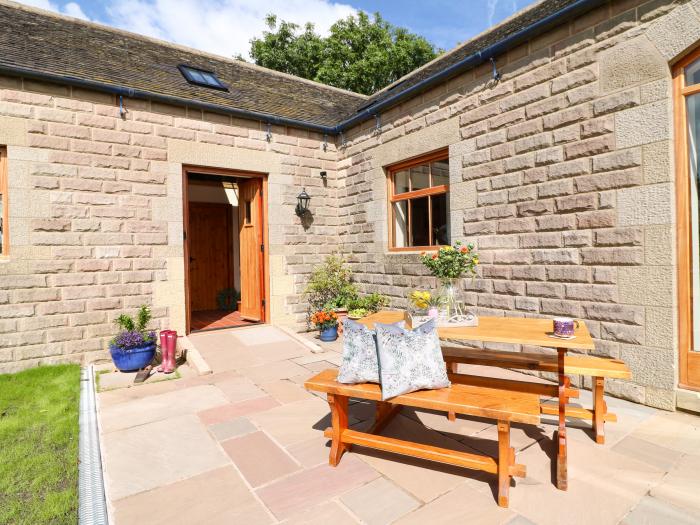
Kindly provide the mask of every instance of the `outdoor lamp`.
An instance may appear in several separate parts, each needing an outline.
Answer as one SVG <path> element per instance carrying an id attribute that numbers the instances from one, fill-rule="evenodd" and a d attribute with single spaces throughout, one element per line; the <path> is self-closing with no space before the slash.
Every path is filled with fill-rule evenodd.
<path id="1" fill-rule="evenodd" d="M 301 193 L 297 197 L 297 205 L 295 210 L 297 215 L 301 217 L 307 213 L 310 201 L 310 197 L 305 190 L 305 188 L 303 188 Z"/>

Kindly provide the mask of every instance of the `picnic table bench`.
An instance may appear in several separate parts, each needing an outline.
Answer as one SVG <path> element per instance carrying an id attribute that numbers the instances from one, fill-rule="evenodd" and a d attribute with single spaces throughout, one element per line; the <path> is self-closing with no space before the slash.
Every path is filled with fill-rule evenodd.
<path id="1" fill-rule="evenodd" d="M 502 392 L 520 392 L 542 397 L 556 398 L 556 403 L 537 403 L 542 413 L 556 415 L 558 419 L 557 440 L 557 487 L 563 491 L 568 488 L 566 417 L 592 418 L 596 442 L 604 443 L 604 421 L 615 421 L 615 415 L 607 413 L 607 407 L 603 398 L 605 377 L 630 378 L 629 370 L 623 362 L 595 357 L 567 355 L 568 350 L 589 351 L 596 348 L 584 322 L 580 321 L 572 339 L 552 338 L 552 321 L 547 319 L 479 316 L 479 326 L 471 327 L 438 327 L 438 334 L 441 340 L 455 340 L 506 343 L 556 349 L 556 354 L 512 352 L 461 347 L 443 346 L 443 354 L 451 372 L 448 376 L 453 383 L 472 386 L 490 387 Z M 557 376 L 557 384 L 550 385 L 524 381 L 516 381 L 456 373 L 459 362 L 499 367 L 554 372 Z M 594 407 L 590 410 L 569 405 L 569 397 L 579 397 L 579 391 L 571 386 L 567 373 L 585 374 L 590 373 L 594 379 Z M 360 322 L 373 329 L 375 322 L 392 323 L 405 319 L 405 311 L 381 311 L 363 318 Z M 448 417 L 453 420 L 457 412 L 447 410 Z"/>
<path id="2" fill-rule="evenodd" d="M 344 452 L 348 451 L 352 445 L 356 445 L 492 473 L 498 475 L 498 505 L 507 508 L 511 476 L 526 477 L 526 466 L 515 463 L 515 450 L 510 444 L 510 422 L 533 424 L 540 423 L 540 403 L 538 394 L 515 391 L 505 391 L 484 386 L 477 386 L 457 383 L 448 388 L 418 391 L 397 396 L 388 401 L 381 401 L 381 387 L 376 384 L 343 384 L 336 381 L 337 371 L 328 368 L 304 383 L 305 389 L 326 393 L 331 412 L 332 426 L 324 431 L 324 435 L 332 441 L 329 459 L 330 465 L 337 466 Z M 497 458 L 427 445 L 383 436 L 379 434 L 389 421 L 400 411 L 403 406 L 450 412 L 496 420 L 498 432 L 498 454 Z M 365 432 L 348 428 L 348 402 L 350 398 L 377 401 L 374 424 Z"/>

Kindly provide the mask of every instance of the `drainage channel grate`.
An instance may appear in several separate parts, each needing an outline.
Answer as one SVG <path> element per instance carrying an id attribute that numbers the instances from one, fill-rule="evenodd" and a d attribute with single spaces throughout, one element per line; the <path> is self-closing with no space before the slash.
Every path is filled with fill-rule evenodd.
<path id="1" fill-rule="evenodd" d="M 105 497 L 96 408 L 94 373 L 94 369 L 92 365 L 81 369 L 81 380 L 79 430 L 79 525 L 107 525 L 108 521 Z"/>

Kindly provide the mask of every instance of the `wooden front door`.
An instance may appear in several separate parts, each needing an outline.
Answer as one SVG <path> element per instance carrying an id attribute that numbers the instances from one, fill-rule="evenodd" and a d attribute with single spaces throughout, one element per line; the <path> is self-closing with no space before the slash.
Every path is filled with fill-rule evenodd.
<path id="1" fill-rule="evenodd" d="M 232 224 L 232 206 L 228 204 L 200 203 L 191 202 L 189 206 L 189 269 L 190 307 L 191 311 L 212 310 L 218 309 L 217 295 L 221 290 L 233 287 L 232 246 L 233 237 Z"/>
<path id="2" fill-rule="evenodd" d="M 246 319 L 258 321 L 264 320 L 263 259 L 263 230 L 262 195 L 262 179 L 255 178 L 238 182 L 239 192 L 240 272 L 241 292 L 241 316 Z"/>

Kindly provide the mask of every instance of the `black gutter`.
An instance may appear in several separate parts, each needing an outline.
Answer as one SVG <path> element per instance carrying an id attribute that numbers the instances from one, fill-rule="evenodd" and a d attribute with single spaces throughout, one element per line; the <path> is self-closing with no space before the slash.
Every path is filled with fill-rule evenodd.
<path id="1" fill-rule="evenodd" d="M 607 0 L 579 0 L 526 27 L 494 44 L 467 57 L 396 94 L 377 103 L 361 111 L 337 125 L 336 129 L 338 133 L 346 129 L 376 116 L 383 110 L 395 105 L 401 101 L 429 88 L 435 84 L 445 81 L 459 74 L 464 70 L 476 67 L 496 56 L 532 37 L 534 33 L 543 32 L 555 25 L 563 19 L 579 14 L 607 2 Z"/>
<path id="2" fill-rule="evenodd" d="M 20 75 L 32 79 L 62 84 L 68 84 L 74 86 L 131 98 L 152 100 L 173 105 L 187 106 L 202 110 L 216 112 L 277 125 L 289 126 L 307 129 L 326 134 L 336 135 L 336 128 L 332 126 L 325 126 L 309 122 L 260 112 L 238 109 L 185 98 L 166 95 L 94 81 L 74 77 L 36 71 L 24 68 L 0 64 L 0 74 Z"/>
<path id="3" fill-rule="evenodd" d="M 40 72 L 14 66 L 0 65 L 0 73 L 11 74 L 56 83 L 62 83 L 131 98 L 149 99 L 169 104 L 190 107 L 278 125 L 290 126 L 310 130 L 329 135 L 336 135 L 353 126 L 378 115 L 383 111 L 431 87 L 435 84 L 446 81 L 464 71 L 482 64 L 512 48 L 538 33 L 546 31 L 563 20 L 594 8 L 607 2 L 609 0 L 577 0 L 571 4 L 524 28 L 496 43 L 467 57 L 396 94 L 378 102 L 334 126 L 326 126 L 301 120 L 277 116 L 260 112 L 239 109 L 178 97 L 165 95 L 62 75 Z"/>

